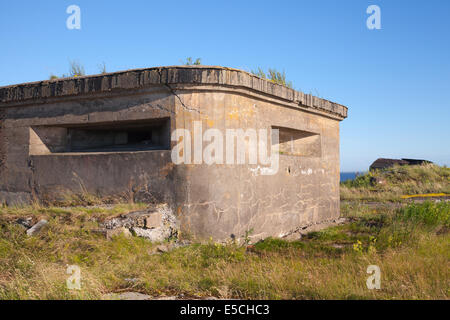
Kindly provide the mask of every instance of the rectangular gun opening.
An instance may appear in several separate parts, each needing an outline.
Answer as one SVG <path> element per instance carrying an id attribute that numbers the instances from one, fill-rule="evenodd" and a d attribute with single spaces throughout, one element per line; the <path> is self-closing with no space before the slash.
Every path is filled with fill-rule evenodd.
<path id="1" fill-rule="evenodd" d="M 35 126 L 30 128 L 30 154 L 35 155 L 58 153 L 74 153 L 137 151 L 154 150 L 166 150 L 170 149 L 170 118 L 132 121 L 123 121 L 92 124 L 75 125 L 53 126 Z"/>
<path id="2" fill-rule="evenodd" d="M 321 137 L 319 133 L 317 133 L 289 128 L 284 127 L 272 126 L 272 129 L 279 129 L 279 144 L 278 142 L 279 153 L 282 155 L 298 156 L 311 157 L 321 157 Z"/>

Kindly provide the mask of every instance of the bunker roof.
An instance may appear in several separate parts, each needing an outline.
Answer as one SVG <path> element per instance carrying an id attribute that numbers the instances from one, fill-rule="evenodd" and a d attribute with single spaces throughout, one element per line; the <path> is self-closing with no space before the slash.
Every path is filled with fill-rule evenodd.
<path id="1" fill-rule="evenodd" d="M 258 77 L 252 74 L 238 69 L 216 66 L 199 66 L 172 66 L 135 69 L 104 74 L 65 78 L 26 83 L 0 87 L 0 107 L 7 107 L 24 103 L 43 103 L 52 98 L 86 95 L 104 92 L 109 92 L 138 89 L 154 85 L 163 85 L 167 86 L 178 85 L 217 85 L 221 86 L 247 89 L 262 94 L 278 98 L 307 109 L 316 110 L 323 114 L 327 114 L 341 120 L 347 117 L 347 107 L 312 95 L 303 93 Z"/>

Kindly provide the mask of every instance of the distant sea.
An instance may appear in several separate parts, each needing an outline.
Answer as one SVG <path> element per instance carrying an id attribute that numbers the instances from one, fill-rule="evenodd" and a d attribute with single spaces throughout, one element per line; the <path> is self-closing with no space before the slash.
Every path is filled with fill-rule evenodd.
<path id="1" fill-rule="evenodd" d="M 342 182 L 347 180 L 351 180 L 355 179 L 357 175 L 361 175 L 365 173 L 366 172 L 340 172 L 340 181 Z"/>

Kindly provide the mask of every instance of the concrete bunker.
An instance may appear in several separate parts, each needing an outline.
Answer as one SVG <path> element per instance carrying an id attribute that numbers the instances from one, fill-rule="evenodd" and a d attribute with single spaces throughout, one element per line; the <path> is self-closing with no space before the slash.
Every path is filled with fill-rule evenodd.
<path id="1" fill-rule="evenodd" d="M 254 239 L 270 236 L 284 237 L 306 226 L 336 220 L 339 216 L 339 122 L 347 117 L 347 107 L 287 88 L 237 69 L 203 66 L 178 66 L 131 70 L 107 74 L 21 84 L 0 88 L 0 202 L 8 204 L 26 203 L 35 199 L 56 199 L 63 194 L 85 192 L 106 196 L 147 193 L 157 202 L 165 203 L 176 216 L 181 232 L 200 238 L 228 239 L 233 236 L 240 237 L 252 228 Z M 272 148 L 276 145 L 279 155 L 278 170 L 268 176 L 257 163 L 212 163 L 197 162 L 174 164 L 171 151 L 180 141 L 171 137 L 175 129 L 189 130 L 194 138 L 197 124 L 204 130 L 212 129 L 222 132 L 230 129 L 278 131 L 278 141 L 272 140 L 269 144 Z M 189 142 L 195 150 L 195 138 Z"/>

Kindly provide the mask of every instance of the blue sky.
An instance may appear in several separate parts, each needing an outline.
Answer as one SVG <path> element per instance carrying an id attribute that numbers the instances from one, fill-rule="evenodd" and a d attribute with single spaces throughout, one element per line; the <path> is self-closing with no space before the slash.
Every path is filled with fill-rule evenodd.
<path id="1" fill-rule="evenodd" d="M 99 64 L 104 62 L 109 72 L 127 69 L 178 64 L 187 57 L 200 57 L 204 65 L 221 65 L 247 70 L 273 67 L 285 71 L 295 88 L 349 106 L 349 117 L 341 123 L 341 171 L 366 170 L 372 161 L 379 157 L 404 157 L 429 159 L 440 164 L 450 165 L 450 18 L 450 1 L 357 0 L 265 1 L 134 1 L 71 0 L 35 1 L 14 0 L 0 2 L 0 86 L 46 79 L 53 73 L 59 75 L 68 72 L 69 60 L 76 60 L 83 64 L 88 74 L 99 73 Z M 81 8 L 81 30 L 67 30 L 66 25 L 66 8 L 73 3 Z M 366 8 L 373 3 L 381 8 L 381 30 L 369 30 L 366 26 Z"/>

